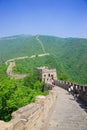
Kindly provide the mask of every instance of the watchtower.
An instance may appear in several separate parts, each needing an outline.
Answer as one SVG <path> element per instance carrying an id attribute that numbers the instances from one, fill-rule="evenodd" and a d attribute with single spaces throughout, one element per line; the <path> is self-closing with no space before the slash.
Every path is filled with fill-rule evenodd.
<path id="1" fill-rule="evenodd" d="M 57 79 L 57 74 L 56 69 L 49 69 L 49 68 L 45 66 L 43 67 L 39 67 L 35 68 L 37 69 L 39 73 L 39 77 L 40 81 L 45 81 L 45 83 L 48 82 L 50 82 L 51 79 Z"/>

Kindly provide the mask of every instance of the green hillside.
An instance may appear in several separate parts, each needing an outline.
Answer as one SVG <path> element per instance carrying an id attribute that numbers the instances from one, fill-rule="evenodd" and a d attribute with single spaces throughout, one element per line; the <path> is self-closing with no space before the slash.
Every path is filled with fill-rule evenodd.
<path id="1" fill-rule="evenodd" d="M 27 55 L 30 56 L 36 54 L 38 54 L 42 52 L 41 50 L 41 46 L 39 45 L 37 39 L 36 41 L 36 37 L 32 36 L 15 36 L 13 37 L 9 37 L 1 39 L 0 40 L 0 62 L 2 62 L 13 58 Z"/>
<path id="2" fill-rule="evenodd" d="M 50 36 L 39 36 L 37 39 L 36 36 L 31 36 L 19 35 L 21 36 L 17 36 L 2 38 L 0 40 L 0 120 L 4 120 L 7 121 L 11 119 L 11 113 L 21 107 L 34 101 L 36 96 L 40 94 L 40 95 L 44 95 L 48 94 L 46 92 L 42 92 L 42 89 L 44 84 L 42 82 L 38 81 L 38 77 L 36 72 L 34 70 L 35 67 L 43 66 L 47 66 L 50 68 L 56 68 L 57 70 L 58 75 L 58 79 L 69 81 L 79 84 L 83 85 L 87 85 L 87 39 L 71 38 L 61 38 Z M 28 76 L 21 80 L 15 79 L 12 78 L 7 75 L 6 72 L 8 65 L 5 64 L 5 61 L 14 58 L 16 58 L 24 56 L 33 56 L 31 55 L 36 55 L 36 57 L 32 58 L 23 59 L 19 60 L 15 60 L 16 64 L 16 65 L 13 69 L 14 73 L 27 74 Z M 43 46 L 45 50 L 45 51 L 50 54 L 47 56 L 38 56 L 39 54 L 43 54 Z"/>
<path id="3" fill-rule="evenodd" d="M 87 77 L 86 79 L 87 75 L 87 39 L 73 38 L 59 38 L 55 37 L 41 36 L 40 38 L 44 44 L 44 45 L 48 52 L 54 56 L 57 61 L 58 65 L 60 70 L 58 70 L 62 72 L 61 73 L 60 75 L 62 76 L 61 74 L 66 75 L 68 78 L 68 80 L 79 83 L 80 84 L 87 84 Z"/>
<path id="4" fill-rule="evenodd" d="M 43 44 L 46 52 L 50 54 L 49 56 L 49 60 L 48 61 L 48 56 L 46 57 L 38 58 L 40 59 L 35 58 L 31 60 L 29 59 L 27 59 L 16 61 L 16 68 L 14 68 L 14 71 L 18 73 L 28 73 L 31 68 L 38 66 L 42 66 L 46 65 L 50 67 L 56 67 L 58 74 L 58 78 L 61 79 L 62 79 L 75 82 L 81 84 L 87 84 L 87 62 L 87 39 L 73 38 L 62 38 L 50 36 L 39 36 L 39 38 Z M 36 36 L 23 36 L 19 35 L 21 36 L 17 36 L 0 39 L 0 61 L 2 62 L 12 58 L 29 55 L 27 56 L 37 55 L 43 53 L 40 43 L 37 41 Z M 50 64 L 48 63 L 53 62 Z M 38 64 L 37 62 L 38 60 Z"/>

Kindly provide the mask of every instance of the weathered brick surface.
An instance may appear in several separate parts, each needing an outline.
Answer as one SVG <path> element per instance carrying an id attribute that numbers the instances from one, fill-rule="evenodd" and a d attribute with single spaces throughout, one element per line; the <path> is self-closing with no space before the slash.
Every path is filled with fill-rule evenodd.
<path id="1" fill-rule="evenodd" d="M 56 69 L 49 69 L 49 68 L 45 66 L 43 67 L 37 67 L 36 70 L 38 70 L 39 74 L 39 78 L 41 81 L 45 81 L 45 83 L 51 82 L 50 81 L 52 78 L 52 76 L 54 80 L 55 78 L 57 81 L 57 74 Z"/>
<path id="2" fill-rule="evenodd" d="M 2 121 L 0 121 L 0 130 L 44 130 L 45 126 L 47 122 L 47 120 L 49 116 L 50 112 L 52 109 L 56 100 L 57 96 L 57 92 L 56 90 L 57 88 L 56 87 L 48 93 L 50 94 L 46 96 L 40 96 L 36 97 L 36 99 L 35 103 L 32 103 L 24 107 L 23 107 L 12 113 L 12 119 L 11 121 L 7 123 Z"/>
<path id="3" fill-rule="evenodd" d="M 77 84 L 78 88 L 79 98 L 81 98 L 87 105 L 87 86 L 82 86 Z M 68 90 L 68 87 L 72 85 L 71 84 L 74 86 L 76 86 L 76 84 L 69 82 L 62 81 L 58 80 L 55 80 L 55 85 L 58 86 L 59 86 L 67 90 Z"/>

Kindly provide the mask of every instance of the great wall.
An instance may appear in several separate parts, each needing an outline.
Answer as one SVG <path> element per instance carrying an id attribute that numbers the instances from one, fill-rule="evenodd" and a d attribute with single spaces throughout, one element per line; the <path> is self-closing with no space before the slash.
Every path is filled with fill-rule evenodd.
<path id="1" fill-rule="evenodd" d="M 69 82 L 57 80 L 57 76 L 56 69 L 50 69 L 46 67 L 39 67 L 41 68 L 37 68 L 37 69 L 39 73 L 39 78 L 40 80 L 44 80 L 45 82 L 44 90 L 49 91 L 49 94 L 46 96 L 37 96 L 35 102 L 25 106 L 12 113 L 12 119 L 8 122 L 0 121 L 0 130 L 87 130 L 87 90 L 87 86 L 83 86 L 77 85 L 78 87 L 79 95 L 78 101 L 73 100 L 73 96 L 68 94 L 67 90 L 70 85 L 76 86 L 76 84 Z M 11 59 L 5 62 L 8 66 L 7 70 L 7 74 L 12 77 L 21 79 L 22 78 L 23 78 L 27 75 L 15 74 L 12 70 L 12 69 L 15 65 L 15 60 L 18 60 L 28 58 L 35 58 L 35 55 L 30 56 L 32 57 L 27 56 Z M 50 54 L 46 52 L 43 45 L 43 44 L 39 38 L 39 36 L 36 36 L 36 39 L 42 48 L 43 54 L 39 54 L 38 56 L 45 56 Z M 50 77 L 52 78 L 53 76 L 55 83 L 55 85 L 53 85 L 50 81 Z M 82 102 L 80 102 L 79 98 L 80 100 L 81 98 Z M 84 103 L 85 101 L 86 105 L 84 105 L 83 101 Z"/>
<path id="2" fill-rule="evenodd" d="M 37 55 L 31 55 L 33 56 L 29 56 L 17 57 L 6 61 L 5 64 L 8 65 L 7 72 L 7 74 L 11 77 L 19 79 L 21 79 L 27 76 L 26 74 L 15 74 L 12 70 L 14 66 L 15 68 L 16 63 L 14 62 L 17 60 L 27 59 L 31 58 L 29 59 L 37 57 L 35 56 Z M 38 54 L 37 56 L 40 57 L 46 56 L 50 54 L 48 53 L 46 53 L 44 46 L 42 42 L 39 38 L 39 34 L 38 36 L 37 34 L 36 39 L 37 40 L 39 45 L 40 45 L 42 50 L 42 54 Z"/>
<path id="3" fill-rule="evenodd" d="M 18 74 L 14 73 L 12 69 L 14 69 L 12 68 L 16 66 L 16 65 L 15 61 L 18 60 L 29 58 L 35 58 L 37 56 L 35 55 L 31 55 L 33 56 L 28 57 L 30 56 L 19 57 L 12 59 L 6 61 L 5 64 L 8 65 L 7 72 L 7 74 L 11 77 L 19 79 L 21 79 L 27 76 L 26 74 Z M 49 55 L 49 53 L 44 53 L 46 54 L 39 54 L 38 57 L 41 57 Z"/>
<path id="4" fill-rule="evenodd" d="M 51 90 L 50 90 L 48 95 L 46 96 L 40 96 L 36 97 L 36 99 L 35 103 L 32 103 L 28 105 L 23 107 L 12 113 L 12 117 L 11 121 L 8 122 L 0 121 L 0 130 L 49 130 L 56 130 L 58 127 L 58 123 L 60 122 L 52 122 L 51 120 L 51 124 L 49 122 L 50 117 L 52 114 L 52 113 L 54 110 L 55 105 L 59 103 L 59 96 L 63 90 L 59 92 L 59 90 L 57 89 L 62 88 L 66 91 L 64 92 L 67 92 L 68 86 L 72 84 L 69 82 L 61 81 L 57 80 L 56 73 L 55 69 L 49 69 L 46 67 L 37 68 L 38 71 L 39 69 L 40 78 L 42 78 L 42 81 L 45 77 L 46 84 L 45 88 L 46 87 L 50 86 Z M 77 118 L 74 120 L 78 122 L 74 122 L 73 120 L 73 123 L 79 123 L 79 126 L 77 125 L 77 129 L 73 129 L 74 130 L 81 130 L 79 129 L 81 127 L 81 129 L 82 130 L 86 130 L 87 126 L 86 119 L 87 121 L 87 112 L 86 114 L 83 110 L 83 115 L 82 115 L 79 117 L 85 119 L 82 122 L 82 123 L 77 121 L 79 114 L 77 111 Z M 80 95 L 79 98 L 83 100 L 86 104 L 87 102 L 87 86 L 82 86 L 78 85 L 79 95 Z M 52 85 L 48 80 L 49 76 L 51 76 L 55 77 L 55 85 Z M 62 117 L 63 119 L 62 115 L 56 115 L 56 118 L 60 118 Z M 73 118 L 75 112 L 74 110 L 72 117 Z M 80 107 L 79 106 L 79 110 L 82 111 Z M 68 99 L 70 104 L 70 102 L 73 102 Z M 60 102 L 62 103 L 62 107 L 64 102 Z M 65 112 L 65 108 L 63 106 L 63 108 Z M 67 97 L 65 100 L 67 101 Z M 77 110 L 77 108 L 75 105 L 74 108 L 75 106 Z M 74 125 L 73 128 L 75 128 Z M 58 112 L 58 107 L 57 110 Z M 65 129 L 60 129 L 63 130 Z M 75 85 L 74 83 L 73 85 Z M 74 102 L 76 102 L 75 100 Z M 68 109 L 67 107 L 66 109 Z M 80 127 L 80 123 L 81 125 Z M 49 126 L 50 124 L 51 126 Z M 57 102 L 58 100 L 58 103 Z M 60 108 L 59 109 L 60 111 Z M 67 123 L 66 124 L 67 126 Z M 83 126 L 82 124 L 83 123 Z"/>

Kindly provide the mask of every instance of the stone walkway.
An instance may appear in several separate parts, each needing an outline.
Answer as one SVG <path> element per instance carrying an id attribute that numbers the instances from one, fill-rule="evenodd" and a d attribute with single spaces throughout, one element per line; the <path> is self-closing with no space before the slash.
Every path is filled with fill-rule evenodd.
<path id="1" fill-rule="evenodd" d="M 76 101 L 74 100 L 72 95 L 70 93 L 69 95 L 67 91 L 63 89 L 58 87 L 58 98 L 56 102 L 56 104 L 54 108 L 53 112 L 49 120 L 48 125 L 46 129 L 47 130 L 87 130 L 87 106 L 84 105 L 84 103 L 83 105 L 81 101 Z"/>

